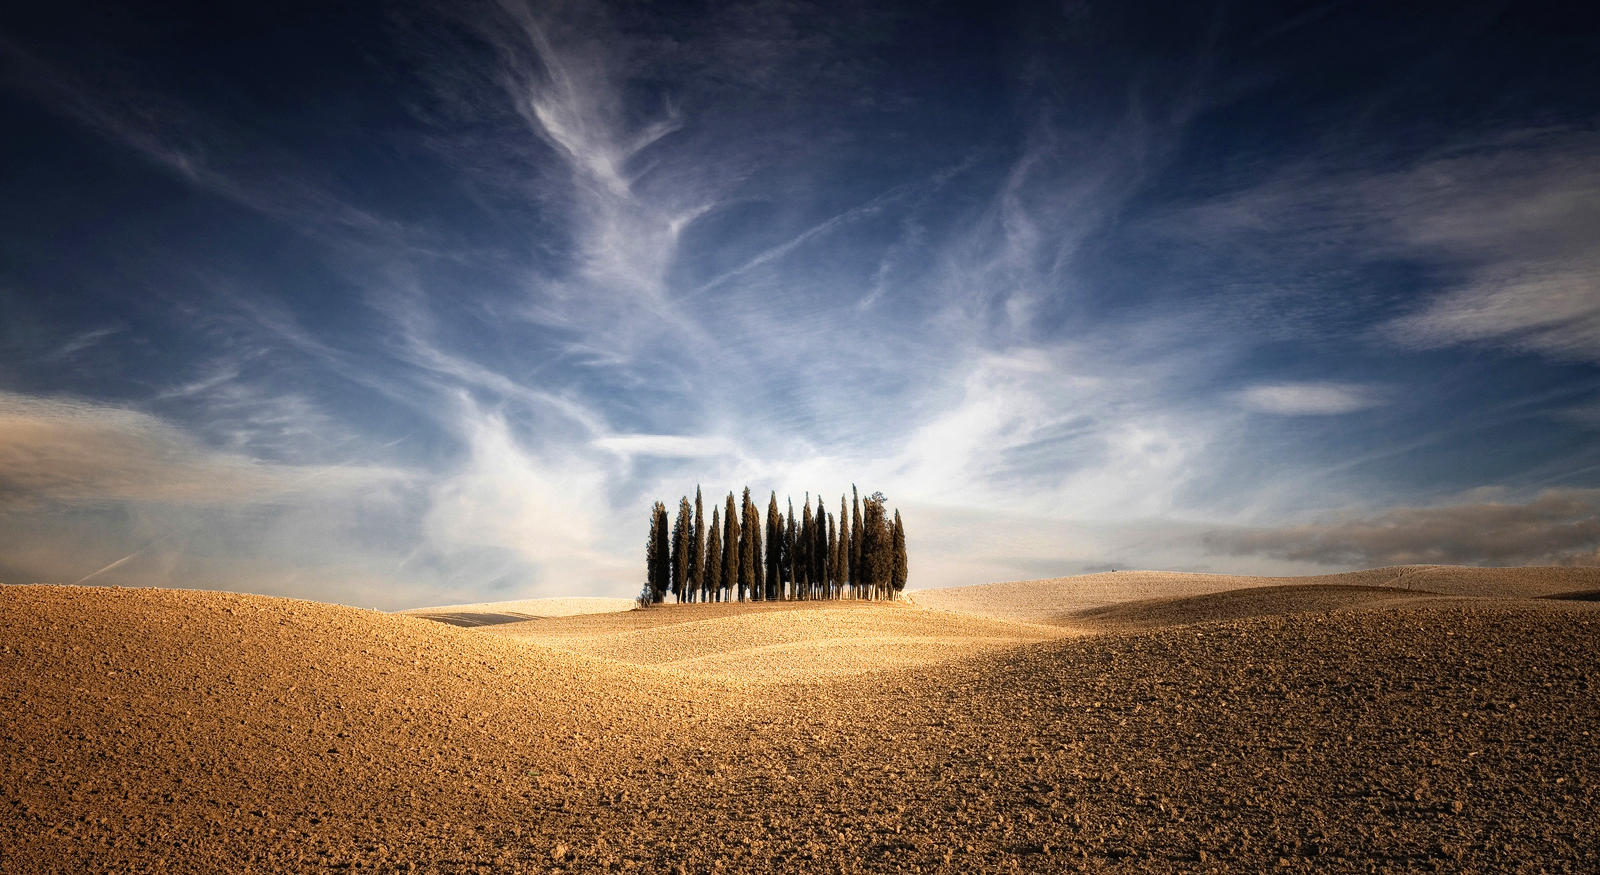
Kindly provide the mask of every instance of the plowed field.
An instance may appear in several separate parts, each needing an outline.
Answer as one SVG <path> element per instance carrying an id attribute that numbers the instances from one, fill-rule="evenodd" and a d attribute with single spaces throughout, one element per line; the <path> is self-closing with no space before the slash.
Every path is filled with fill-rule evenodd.
<path id="1" fill-rule="evenodd" d="M 289 872 L 343 870 L 450 872 L 925 872 L 1600 871 L 1600 669 L 1600 602 L 1560 596 L 1599 589 L 1590 571 L 1428 569 L 1425 586 L 1389 569 L 1351 578 L 1141 593 L 1074 607 L 1062 581 L 996 585 L 1023 596 L 1009 603 L 992 591 L 974 615 L 887 604 L 706 605 L 523 620 L 512 611 L 476 627 L 284 599 L 186 591 L 48 587 L 0 587 L 0 872 Z"/>

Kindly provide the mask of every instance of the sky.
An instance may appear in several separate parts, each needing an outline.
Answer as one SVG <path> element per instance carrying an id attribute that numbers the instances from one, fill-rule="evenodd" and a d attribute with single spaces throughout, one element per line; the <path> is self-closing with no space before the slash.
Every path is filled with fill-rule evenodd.
<path id="1" fill-rule="evenodd" d="M 438 2 L 221 4 L 69 1 L 0 11 L 0 582 L 190 587 L 262 593 L 386 609 L 564 595 L 633 596 L 641 588 L 650 506 L 703 488 L 708 506 L 746 485 L 764 499 L 882 491 L 905 518 L 913 588 L 1139 569 L 1302 575 L 1406 563 L 1600 565 L 1600 70 L 1600 10 L 1573 3 L 1139 2 Z"/>

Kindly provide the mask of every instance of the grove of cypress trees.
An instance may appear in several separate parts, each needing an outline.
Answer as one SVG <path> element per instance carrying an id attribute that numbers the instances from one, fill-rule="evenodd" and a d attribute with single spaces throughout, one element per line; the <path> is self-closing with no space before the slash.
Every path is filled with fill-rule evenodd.
<path id="1" fill-rule="evenodd" d="M 681 603 L 742 600 L 888 599 L 897 597 L 907 587 L 909 568 L 903 520 L 897 509 L 891 513 L 880 491 L 863 499 L 855 485 L 848 496 L 841 494 L 838 517 L 832 514 L 820 494 L 814 508 L 807 492 L 799 515 L 789 498 L 787 515 L 779 511 L 775 490 L 770 493 L 765 520 L 746 486 L 740 499 L 729 491 L 722 508 L 713 507 L 708 527 L 702 491 L 697 485 L 694 503 L 681 496 L 675 517 L 670 517 L 663 502 L 654 502 L 646 548 L 646 580 L 640 599 L 642 604 L 662 603 L 669 592 Z"/>
<path id="2" fill-rule="evenodd" d="M 713 507 L 707 538 L 705 553 L 707 560 L 704 572 L 702 599 L 706 601 L 720 601 L 723 567 L 720 525 L 717 507 Z"/>

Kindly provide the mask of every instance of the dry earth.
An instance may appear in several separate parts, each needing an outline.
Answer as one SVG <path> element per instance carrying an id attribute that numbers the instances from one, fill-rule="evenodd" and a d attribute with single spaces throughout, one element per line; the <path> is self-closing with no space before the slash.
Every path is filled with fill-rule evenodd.
<path id="1" fill-rule="evenodd" d="M 1600 723 L 1596 689 L 1600 606 L 1582 598 L 1538 598 L 1600 590 L 1593 570 L 1421 568 L 1306 583 L 1272 580 L 1199 591 L 1142 590 L 1127 599 L 1073 601 L 1067 581 L 1004 585 L 1020 602 L 978 604 L 985 617 L 882 604 L 705 605 L 461 627 L 425 619 L 273 598 L 184 591 L 53 587 L 0 587 L 0 701 L 9 716 L 0 745 L 0 872 L 291 872 L 332 869 L 443 872 L 923 872 L 1600 871 Z"/>
<path id="2" fill-rule="evenodd" d="M 1529 598 L 1582 590 L 1600 590 L 1600 568 L 1539 567 L 1482 569 L 1453 566 L 1414 565 L 1381 568 L 1336 575 L 1296 577 L 1248 577 L 1231 575 L 1145 571 L 1124 571 L 1042 580 L 1007 582 L 908 592 L 909 601 L 922 607 L 1006 619 L 1045 622 L 1084 611 L 1141 600 L 1200 596 L 1247 588 L 1299 586 L 1380 586 L 1459 596 Z"/>
<path id="3" fill-rule="evenodd" d="M 401 611 L 402 614 L 416 616 L 465 627 L 488 625 L 534 619 L 574 616 L 586 614 L 630 611 L 637 603 L 632 599 L 581 597 L 545 598 L 420 608 Z"/>

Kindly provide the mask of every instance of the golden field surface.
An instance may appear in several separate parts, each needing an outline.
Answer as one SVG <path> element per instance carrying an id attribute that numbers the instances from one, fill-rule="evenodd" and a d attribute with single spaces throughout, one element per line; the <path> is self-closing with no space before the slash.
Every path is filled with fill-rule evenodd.
<path id="1" fill-rule="evenodd" d="M 1600 871 L 1600 611 L 1600 570 L 1412 567 L 1312 578 L 1252 578 L 1135 572 L 913 592 L 903 603 L 814 602 L 688 605 L 593 614 L 607 605 L 478 604 L 391 614 L 285 599 L 195 591 L 41 586 L 0 587 L 0 872 L 923 872 Z"/>

